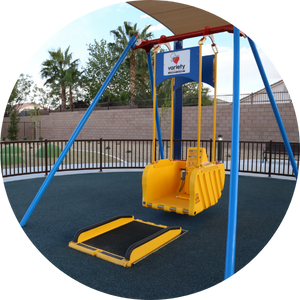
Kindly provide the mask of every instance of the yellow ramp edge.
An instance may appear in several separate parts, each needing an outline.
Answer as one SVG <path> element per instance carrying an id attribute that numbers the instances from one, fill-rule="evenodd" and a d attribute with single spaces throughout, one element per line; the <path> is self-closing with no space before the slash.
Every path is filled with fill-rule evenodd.
<path id="1" fill-rule="evenodd" d="M 170 227 L 162 225 L 157 225 L 153 223 L 136 219 L 132 216 L 120 216 L 108 220 L 82 229 L 77 232 L 73 240 L 69 243 L 69 247 L 82 252 L 124 267 L 130 267 L 135 263 L 149 255 L 178 237 L 184 232 L 181 227 L 173 226 Z M 121 245 L 122 251 L 116 250 L 117 246 L 113 245 L 112 249 L 115 249 L 117 253 L 112 253 L 112 251 L 107 251 L 111 248 L 102 240 L 103 249 L 100 248 L 101 244 L 101 239 L 106 236 L 113 234 L 117 234 L 118 230 L 128 235 L 128 236 L 124 238 L 124 245 Z M 139 235 L 135 241 L 131 236 L 135 234 L 127 230 L 139 227 Z M 118 244 L 122 238 L 114 239 L 114 236 L 110 236 L 110 241 L 115 240 Z M 146 231 L 141 237 L 140 231 L 144 230 L 145 227 Z M 134 243 L 128 245 L 128 240 L 130 241 L 134 240 Z M 124 254 L 124 249 L 126 250 Z"/>

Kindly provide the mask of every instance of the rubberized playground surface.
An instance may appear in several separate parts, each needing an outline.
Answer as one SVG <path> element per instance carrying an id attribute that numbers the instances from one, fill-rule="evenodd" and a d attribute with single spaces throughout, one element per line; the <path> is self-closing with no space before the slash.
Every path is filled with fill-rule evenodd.
<path id="1" fill-rule="evenodd" d="M 44 256 L 59 269 L 76 280 L 96 290 L 117 296 L 135 299 L 155 299 L 180 297 L 204 290 L 223 281 L 224 277 L 227 229 L 227 221 L 230 177 L 226 174 L 225 185 L 222 197 L 216 205 L 193 217 L 142 207 L 142 172 L 123 172 L 121 173 L 98 173 L 58 176 L 54 177 L 24 229 L 29 238 Z M 68 247 L 69 243 L 79 229 L 119 215 L 133 215 L 140 220 L 171 226 L 180 226 L 189 232 L 130 268 L 125 268 L 85 254 Z M 237 230 L 236 272 L 246 265 L 264 248 L 279 226 L 289 206 L 295 187 L 295 181 L 253 177 L 239 176 L 239 196 Z M 6 191 L 12 207 L 19 222 L 45 179 L 43 178 L 5 182 Z"/>

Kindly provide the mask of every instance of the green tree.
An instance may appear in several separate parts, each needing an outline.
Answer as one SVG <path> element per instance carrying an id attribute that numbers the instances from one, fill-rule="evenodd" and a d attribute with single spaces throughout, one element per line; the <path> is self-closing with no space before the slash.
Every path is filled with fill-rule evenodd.
<path id="1" fill-rule="evenodd" d="M 33 80 L 32 81 L 32 76 L 31 76 L 27 74 L 26 75 L 22 73 L 23 74 L 20 74 L 18 81 L 18 96 L 22 103 L 23 102 L 31 102 L 32 100 L 32 89 L 34 88 L 35 84 Z"/>
<path id="2" fill-rule="evenodd" d="M 170 100 L 171 98 L 171 84 L 172 80 L 170 79 L 168 79 L 164 81 L 157 87 L 157 98 L 160 99 L 166 99 Z"/>
<path id="3" fill-rule="evenodd" d="M 189 106 L 190 105 L 197 106 L 198 104 L 198 90 L 199 86 L 197 82 L 190 82 L 188 83 L 183 85 L 183 105 Z M 210 91 L 209 87 L 205 87 L 202 82 L 201 89 L 201 106 L 208 106 L 213 105 L 213 101 L 210 100 L 209 95 L 208 95 Z"/>
<path id="4" fill-rule="evenodd" d="M 86 102 L 91 102 L 94 98 L 108 76 L 115 63 L 118 58 L 118 54 L 110 50 L 106 41 L 102 39 L 98 43 L 95 39 L 93 44 L 89 44 L 88 49 L 89 55 L 84 74 L 82 76 L 83 85 L 82 86 Z M 129 87 L 129 70 L 125 64 L 121 64 L 119 68 L 99 102 L 110 102 L 124 100 L 128 100 L 130 92 Z"/>
<path id="5" fill-rule="evenodd" d="M 14 141 L 18 140 L 18 134 L 20 130 L 19 125 L 20 117 L 18 117 L 18 111 L 15 109 L 14 109 L 11 114 L 10 117 L 10 123 L 8 127 L 8 133 L 7 138 L 12 141 Z"/>
<path id="6" fill-rule="evenodd" d="M 33 95 L 32 96 L 32 103 L 39 104 L 44 108 L 52 106 L 51 105 L 51 98 L 49 90 L 46 90 L 35 85 L 32 91 Z"/>
<path id="7" fill-rule="evenodd" d="M 13 107 L 13 103 L 17 97 L 18 96 L 18 92 L 17 87 L 18 81 L 15 77 L 10 86 L 6 94 L 3 105 L 1 109 L 1 116 L 4 112 L 7 116 Z"/>
<path id="8" fill-rule="evenodd" d="M 35 137 L 34 132 L 38 133 L 40 136 L 41 123 L 39 118 L 40 116 L 39 108 L 36 107 L 35 106 L 33 111 L 30 111 L 30 120 L 32 128 L 32 137 Z"/>
<path id="9" fill-rule="evenodd" d="M 17 87 L 18 81 L 15 77 L 10 86 L 7 92 L 5 97 L 5 101 L 9 102 L 13 102 L 14 101 L 18 94 Z"/>
<path id="10" fill-rule="evenodd" d="M 23 74 L 18 72 L 15 77 L 10 87 L 7 92 L 4 105 L 3 104 L 2 110 L 9 116 L 13 110 L 17 108 L 20 104 L 28 102 L 29 103 L 39 103 L 43 106 L 49 106 L 48 100 L 49 96 L 47 92 L 42 88 L 38 87 L 37 86 L 32 79 L 32 76 L 26 75 L 28 74 Z"/>
<path id="11" fill-rule="evenodd" d="M 142 49 L 137 49 L 136 51 L 135 49 L 136 55 L 136 77 L 135 81 L 136 95 L 136 99 L 144 100 L 147 99 L 151 99 L 152 97 L 151 82 L 150 83 L 148 64 L 147 60 L 147 56 L 144 50 Z"/>
<path id="12" fill-rule="evenodd" d="M 34 83 L 31 79 L 31 76 L 22 74 L 18 72 L 15 77 L 9 88 L 5 98 L 5 102 L 3 106 L 2 111 L 5 111 L 7 115 L 10 115 L 14 109 L 16 109 L 19 104 L 31 101 L 30 94 L 32 87 Z"/>
<path id="13" fill-rule="evenodd" d="M 137 27 L 137 23 L 132 26 L 130 22 L 124 22 L 123 27 L 119 26 L 116 30 L 111 30 L 111 34 L 114 34 L 115 43 L 108 43 L 111 50 L 115 52 L 120 56 L 122 52 L 123 52 L 129 41 L 135 34 L 138 39 L 149 39 L 153 37 L 153 35 L 151 32 L 147 32 L 151 25 L 146 26 L 141 32 Z M 130 86 L 131 100 L 131 104 L 135 104 L 136 86 L 136 52 L 130 49 L 129 58 L 125 60 L 128 66 L 129 64 L 130 74 Z"/>
<path id="14" fill-rule="evenodd" d="M 61 96 L 62 106 L 64 110 L 66 107 L 66 88 L 68 84 L 67 79 L 67 70 L 70 68 L 78 68 L 79 59 L 72 61 L 72 53 L 69 53 L 70 46 L 63 52 L 60 47 L 57 51 L 48 51 L 50 58 L 46 60 L 42 63 L 41 75 L 42 79 L 46 79 L 45 85 L 47 85 L 54 89 L 55 86 L 59 86 L 61 90 Z"/>

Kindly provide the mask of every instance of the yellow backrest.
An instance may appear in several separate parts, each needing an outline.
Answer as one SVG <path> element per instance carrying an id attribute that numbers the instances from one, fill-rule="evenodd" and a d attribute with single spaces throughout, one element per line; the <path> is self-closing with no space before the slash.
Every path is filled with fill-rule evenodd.
<path id="1" fill-rule="evenodd" d="M 188 150 L 187 154 L 186 165 L 187 168 L 194 167 L 196 167 L 197 163 L 197 147 L 190 147 Z M 200 154 L 199 152 L 200 160 L 200 164 L 204 163 L 202 162 L 207 162 L 207 156 L 206 151 L 204 148 L 200 148 Z"/>

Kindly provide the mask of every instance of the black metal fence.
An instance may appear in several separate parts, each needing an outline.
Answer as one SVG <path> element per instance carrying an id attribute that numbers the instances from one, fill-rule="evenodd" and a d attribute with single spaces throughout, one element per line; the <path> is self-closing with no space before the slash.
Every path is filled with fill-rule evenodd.
<path id="1" fill-rule="evenodd" d="M 152 158 L 152 140 L 101 139 L 97 140 L 76 140 L 68 152 L 57 171 L 97 170 L 101 171 L 105 169 L 141 169 L 151 162 Z M 68 141 L 66 140 L 45 140 L 43 141 L 31 141 L 1 142 L 1 171 L 3 177 L 40 173 L 48 174 Z M 240 144 L 239 172 L 264 174 L 269 176 L 274 175 L 294 176 L 292 168 L 284 144 L 270 141 L 266 142 L 257 142 L 241 141 Z M 231 141 L 218 141 L 216 143 L 216 155 L 215 160 L 224 163 L 225 170 L 229 171 L 231 167 Z M 174 147 L 175 159 L 185 160 L 188 147 L 196 147 L 198 141 L 194 140 L 174 140 Z M 212 161 L 212 140 L 201 141 L 201 147 L 206 149 L 208 159 Z M 164 158 L 170 158 L 170 140 L 163 140 Z M 299 169 L 299 143 L 292 143 L 291 146 Z M 161 157 L 157 140 L 156 145 L 156 161 Z"/>
<path id="2" fill-rule="evenodd" d="M 270 101 L 268 95 L 265 91 L 260 92 L 245 94 L 240 94 L 240 104 L 246 104 L 250 105 L 261 104 L 270 104 Z M 273 92 L 274 100 L 275 98 L 276 103 L 292 103 L 292 100 L 288 91 L 276 91 L 278 92 Z M 221 104 L 225 104 L 232 103 L 233 97 L 232 93 L 228 95 L 219 95 L 217 96 L 218 102 L 216 103 Z"/>

